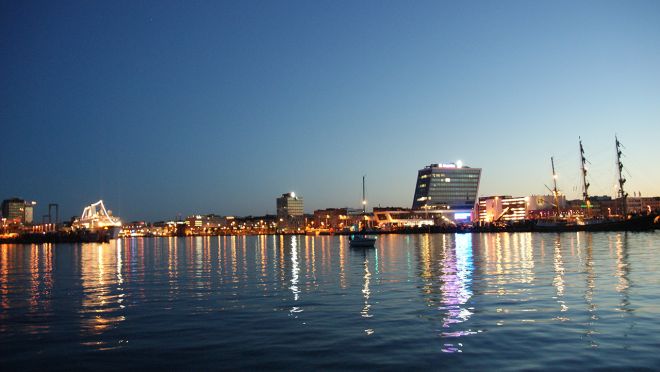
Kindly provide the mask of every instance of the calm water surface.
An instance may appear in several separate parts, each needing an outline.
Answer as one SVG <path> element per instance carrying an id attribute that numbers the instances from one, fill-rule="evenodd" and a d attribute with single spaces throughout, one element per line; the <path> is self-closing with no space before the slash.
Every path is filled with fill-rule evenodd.
<path id="1" fill-rule="evenodd" d="M 380 236 L 375 249 L 351 249 L 345 237 L 268 236 L 124 239 L 105 244 L 59 245 L 0 245 L 0 364 L 3 370 L 152 368 L 175 369 L 398 369 L 409 368 L 494 369 L 659 368 L 660 356 L 660 232 L 643 233 L 582 233 L 542 234 L 526 233 L 399 235 Z"/>

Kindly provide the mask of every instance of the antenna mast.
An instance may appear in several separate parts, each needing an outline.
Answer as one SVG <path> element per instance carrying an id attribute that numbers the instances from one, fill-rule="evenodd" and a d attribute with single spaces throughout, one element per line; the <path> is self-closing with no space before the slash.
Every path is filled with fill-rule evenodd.
<path id="1" fill-rule="evenodd" d="M 583 198 L 585 203 L 586 209 L 585 216 L 588 217 L 590 216 L 590 212 L 591 204 L 589 198 L 588 191 L 588 187 L 591 185 L 587 181 L 586 176 L 587 178 L 586 159 L 584 155 L 584 150 L 582 144 L 580 136 L 579 139 L 580 153 L 581 163 L 581 167 L 583 182 Z"/>
<path id="2" fill-rule="evenodd" d="M 618 190 L 618 196 L 621 200 L 622 208 L 622 212 L 624 216 L 627 214 L 627 198 L 628 194 L 624 190 L 624 184 L 627 180 L 622 176 L 623 165 L 621 161 L 622 152 L 620 148 L 621 148 L 621 144 L 618 140 L 617 136 L 615 134 L 615 140 L 617 160 L 618 176 L 619 189 Z"/>

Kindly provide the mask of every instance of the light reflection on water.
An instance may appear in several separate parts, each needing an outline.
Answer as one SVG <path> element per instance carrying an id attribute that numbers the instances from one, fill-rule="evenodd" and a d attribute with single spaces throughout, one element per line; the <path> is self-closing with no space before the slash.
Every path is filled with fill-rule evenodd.
<path id="1" fill-rule="evenodd" d="M 467 321 L 472 314 L 473 308 L 465 306 L 472 295 L 472 291 L 471 286 L 473 271 L 471 235 L 456 235 L 454 247 L 445 245 L 443 247 L 443 252 L 444 256 L 441 280 L 442 305 L 439 309 L 445 311 L 446 315 L 443 321 L 443 328 L 455 328 L 454 325 Z M 458 337 L 470 335 L 476 333 L 475 330 L 448 330 L 442 333 L 443 337 Z M 461 352 L 462 343 L 458 342 L 454 343 L 447 342 L 443 344 L 442 352 Z"/>
<path id="2" fill-rule="evenodd" d="M 308 368 L 336 368 L 337 354 L 344 368 L 421 366 L 453 365 L 462 368 L 515 368 L 508 361 L 512 359 L 536 369 L 547 363 L 575 363 L 586 360 L 595 368 L 657 366 L 657 303 L 660 257 L 657 233 L 545 234 L 522 233 L 518 234 L 456 234 L 386 235 L 379 237 L 375 249 L 350 249 L 345 237 L 311 236 L 200 237 L 117 240 L 107 244 L 0 246 L 0 347 L 3 359 L 13 367 L 38 363 L 40 358 L 59 361 L 63 369 L 75 367 L 68 358 L 92 352 L 99 361 L 121 354 L 139 365 L 144 350 L 158 350 L 156 364 L 165 368 L 208 367 L 220 361 L 229 368 L 285 367 L 291 359 Z M 259 357 L 243 357 L 259 350 Z"/>
<path id="3" fill-rule="evenodd" d="M 293 236 L 291 239 L 291 251 L 290 255 L 291 259 L 291 284 L 290 288 L 293 295 L 293 299 L 295 305 L 299 299 L 300 291 L 298 287 L 299 275 L 300 269 L 298 259 L 298 254 L 297 237 Z M 297 306 L 292 306 L 290 313 L 293 315 L 303 311 L 301 307 Z"/>
<path id="4" fill-rule="evenodd" d="M 116 240 L 108 244 L 92 244 L 81 246 L 80 276 L 82 284 L 82 302 L 79 310 L 80 316 L 80 322 L 81 344 L 102 350 L 120 347 L 121 340 L 112 341 L 98 336 L 106 332 L 111 328 L 116 327 L 125 320 L 123 300 L 124 302 L 122 267 L 122 240 Z"/>

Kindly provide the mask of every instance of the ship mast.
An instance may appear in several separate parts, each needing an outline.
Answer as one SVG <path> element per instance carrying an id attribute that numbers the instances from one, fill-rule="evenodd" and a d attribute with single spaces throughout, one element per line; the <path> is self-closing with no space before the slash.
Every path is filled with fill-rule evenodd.
<path id="1" fill-rule="evenodd" d="M 585 213 L 585 217 L 590 217 L 590 212 L 591 204 L 589 198 L 588 191 L 588 187 L 591 185 L 587 181 L 586 176 L 587 178 L 586 159 L 584 155 L 584 150 L 582 144 L 580 136 L 579 139 L 580 153 L 581 163 L 581 167 L 583 183 L 583 199 L 585 203 L 586 209 Z"/>
<path id="2" fill-rule="evenodd" d="M 554 159 L 555 158 L 551 157 L 551 161 L 553 177 L 553 184 L 554 186 L 552 191 L 553 191 L 554 200 L 556 208 L 556 214 L 555 219 L 556 221 L 560 214 L 559 198 L 559 195 L 557 187 L 557 175 L 555 171 L 554 163 Z"/>
<path id="3" fill-rule="evenodd" d="M 363 176 L 362 185 L 362 198 L 363 214 L 366 214 L 366 205 L 367 203 L 365 197 L 365 177 L 367 176 Z"/>
<path id="4" fill-rule="evenodd" d="M 617 136 L 615 134 L 615 141 L 617 161 L 619 190 L 618 188 L 618 197 L 621 201 L 622 209 L 622 214 L 625 216 L 627 213 L 627 198 L 628 194 L 624 190 L 624 184 L 627 180 L 622 176 L 623 165 L 621 161 L 622 152 L 620 148 L 621 148 L 621 144 L 618 140 Z"/>

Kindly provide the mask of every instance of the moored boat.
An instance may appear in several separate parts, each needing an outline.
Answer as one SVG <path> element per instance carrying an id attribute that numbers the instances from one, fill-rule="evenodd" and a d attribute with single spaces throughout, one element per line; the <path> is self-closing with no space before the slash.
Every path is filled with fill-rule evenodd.
<path id="1" fill-rule="evenodd" d="M 361 248 L 371 248 L 375 247 L 376 237 L 371 237 L 364 235 L 352 235 L 350 236 L 349 237 L 349 243 L 350 247 Z"/>
<path id="2" fill-rule="evenodd" d="M 622 170 L 624 169 L 621 159 L 621 144 L 615 135 L 618 175 L 618 199 L 621 203 L 621 210 L 622 214 L 617 216 L 597 217 L 592 215 L 591 211 L 592 205 L 588 191 L 590 185 L 587 179 L 587 171 L 585 154 L 581 139 L 579 140 L 583 197 L 585 208 L 584 215 L 576 219 L 570 220 L 563 218 L 559 218 L 560 212 L 557 196 L 558 194 L 557 186 L 555 181 L 553 192 L 557 209 L 556 215 L 554 220 L 545 220 L 537 221 L 533 227 L 533 231 L 542 232 L 598 231 L 643 231 L 656 229 L 657 225 L 658 213 L 628 214 L 627 201 L 628 194 L 624 191 L 624 185 L 627 180 L 623 177 Z M 553 173 L 553 179 L 557 179 L 554 169 L 554 162 L 551 157 Z"/>
<path id="3" fill-rule="evenodd" d="M 84 208 L 83 212 L 80 218 L 75 220 L 72 225 L 72 229 L 79 231 L 86 231 L 92 234 L 98 234 L 101 239 L 107 240 L 116 239 L 118 236 L 122 226 L 121 220 L 117 217 L 112 215 L 112 212 L 106 209 L 102 200 L 101 200 Z"/>
<path id="4" fill-rule="evenodd" d="M 658 218 L 658 214 L 646 214 L 644 215 L 630 215 L 625 218 L 618 218 L 590 219 L 582 221 L 573 222 L 561 221 L 537 221 L 532 230 L 536 232 L 565 232 L 588 231 L 646 231 L 655 229 L 658 225 L 653 222 Z"/>
<path id="5" fill-rule="evenodd" d="M 349 243 L 350 247 L 371 248 L 375 247 L 376 237 L 366 235 L 366 228 L 367 227 L 363 226 L 363 231 L 358 234 L 349 236 Z M 362 183 L 362 197 L 363 215 L 366 215 L 366 205 L 367 203 L 365 193 L 366 195 L 365 186 L 365 176 L 363 176 Z"/>

